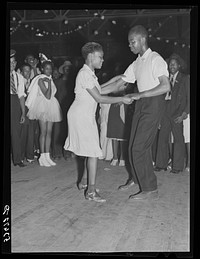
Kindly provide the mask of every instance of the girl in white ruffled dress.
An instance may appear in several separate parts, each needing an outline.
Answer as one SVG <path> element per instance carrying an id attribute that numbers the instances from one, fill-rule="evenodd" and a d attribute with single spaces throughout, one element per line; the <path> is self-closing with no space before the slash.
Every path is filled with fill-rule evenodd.
<path id="1" fill-rule="evenodd" d="M 52 75 L 53 65 L 50 60 L 43 61 L 41 66 L 42 68 L 42 74 L 38 75 L 33 79 L 29 88 L 29 94 L 27 99 L 25 103 L 29 110 L 27 114 L 28 118 L 32 120 L 39 120 L 40 132 L 39 142 L 40 144 L 40 154 L 39 162 L 40 166 L 48 166 L 46 167 L 52 166 L 57 164 L 51 160 L 50 155 L 50 149 L 52 128 L 54 122 L 58 122 L 62 120 L 62 115 L 60 106 L 56 98 L 55 99 L 56 88 L 52 79 Z"/>

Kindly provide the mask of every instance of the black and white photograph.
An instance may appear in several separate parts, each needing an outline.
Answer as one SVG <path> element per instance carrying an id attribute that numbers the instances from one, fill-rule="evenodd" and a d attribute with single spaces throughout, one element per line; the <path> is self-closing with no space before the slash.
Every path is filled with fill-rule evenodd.
<path id="1" fill-rule="evenodd" d="M 7 162 L 3 177 L 8 177 L 3 186 L 4 191 L 10 191 L 10 202 L 5 193 L 3 203 L 3 246 L 10 245 L 10 253 L 67 253 L 88 254 L 123 253 L 128 256 L 133 256 L 138 253 L 191 253 L 192 222 L 191 213 L 192 193 L 191 176 L 194 172 L 190 152 L 190 102 L 190 85 L 196 88 L 191 69 L 192 64 L 191 57 L 192 44 L 191 37 L 191 12 L 196 8 L 192 6 L 151 6 L 128 4 L 114 6 L 110 5 L 69 4 L 25 3 L 15 4 L 9 3 L 8 8 L 8 32 L 7 52 L 10 56 L 7 74 L 10 78 L 10 92 L 7 99 L 9 104 L 7 113 L 9 125 L 6 135 L 10 148 L 6 146 Z M 7 78 L 7 91 L 9 82 Z"/>

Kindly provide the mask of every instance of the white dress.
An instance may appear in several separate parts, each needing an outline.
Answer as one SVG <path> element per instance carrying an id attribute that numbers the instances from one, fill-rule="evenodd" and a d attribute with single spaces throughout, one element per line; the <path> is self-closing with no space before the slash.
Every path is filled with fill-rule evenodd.
<path id="1" fill-rule="evenodd" d="M 58 122 L 62 120 L 62 114 L 60 106 L 56 98 L 55 99 L 55 94 L 57 90 L 53 82 L 52 78 L 47 76 L 43 74 L 37 76 L 32 80 L 28 90 L 28 97 L 25 103 L 29 110 L 27 114 L 28 118 L 31 120 L 39 120 L 53 122 Z M 41 78 L 45 78 L 45 77 L 49 78 L 51 81 L 51 86 L 52 90 L 51 97 L 50 99 L 47 99 L 42 92 L 38 84 L 39 79 Z M 45 86 L 47 87 L 48 82 L 44 82 Z"/>
<path id="2" fill-rule="evenodd" d="M 108 115 L 109 114 L 110 104 L 100 104 L 100 117 L 101 121 L 100 126 L 100 142 L 103 154 L 103 156 L 101 157 L 98 158 L 100 159 L 111 160 L 113 157 L 112 144 L 112 140 L 106 136 L 107 134 Z"/>
<path id="3" fill-rule="evenodd" d="M 76 80 L 75 93 L 75 99 L 70 108 L 67 115 L 68 123 L 68 136 L 65 142 L 64 149 L 72 152 L 79 156 L 92 157 L 98 157 L 102 156 L 102 151 L 100 147 L 99 139 L 99 135 L 95 115 L 97 107 L 97 103 L 87 90 L 87 89 L 91 89 L 96 86 L 99 91 L 101 91 L 101 89 L 96 76 L 94 72 L 93 72 L 85 63 L 78 73 Z"/>
<path id="4" fill-rule="evenodd" d="M 183 120 L 183 133 L 185 141 L 185 143 L 190 143 L 190 116 L 189 113 L 187 119 Z"/>

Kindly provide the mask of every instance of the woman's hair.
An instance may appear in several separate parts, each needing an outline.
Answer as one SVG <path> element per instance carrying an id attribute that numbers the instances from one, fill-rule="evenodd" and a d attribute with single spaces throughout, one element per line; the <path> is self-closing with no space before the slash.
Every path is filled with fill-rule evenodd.
<path id="1" fill-rule="evenodd" d="M 44 66 L 50 65 L 52 68 L 53 70 L 54 66 L 52 62 L 47 60 L 48 61 L 43 61 L 41 64 L 41 68 L 43 69 L 46 67 Z"/>
<path id="2" fill-rule="evenodd" d="M 103 51 L 103 50 L 102 46 L 98 43 L 94 42 L 89 42 L 87 43 L 83 46 L 81 50 L 83 58 L 86 59 L 87 59 L 88 54 L 91 53 Z"/>

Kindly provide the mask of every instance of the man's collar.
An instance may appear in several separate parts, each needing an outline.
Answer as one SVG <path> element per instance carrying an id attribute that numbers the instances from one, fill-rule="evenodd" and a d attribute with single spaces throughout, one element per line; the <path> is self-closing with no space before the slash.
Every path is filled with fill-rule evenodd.
<path id="1" fill-rule="evenodd" d="M 152 51 L 149 47 L 142 56 L 140 54 L 139 56 L 141 60 L 145 60 Z"/>

